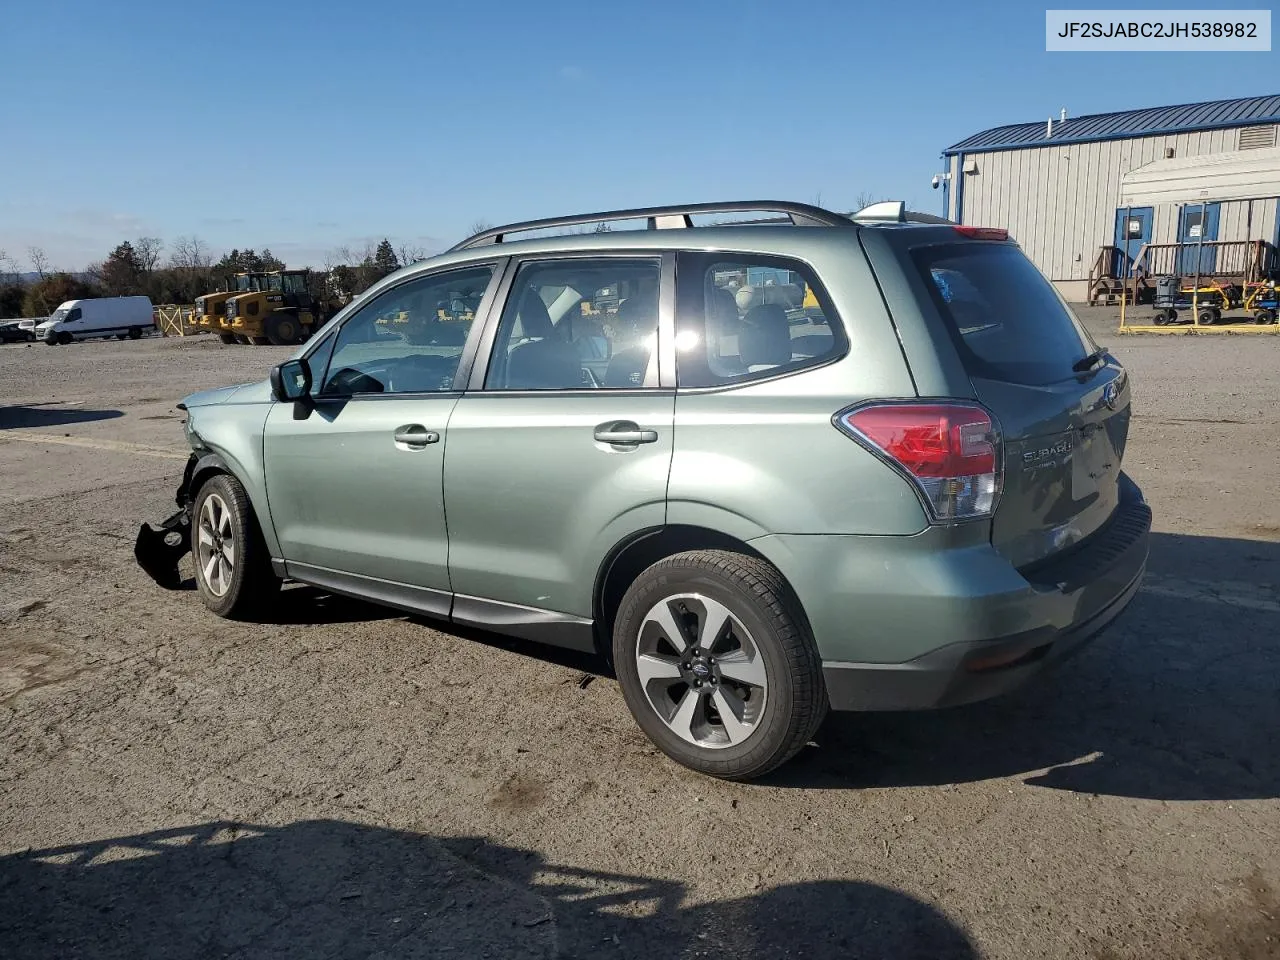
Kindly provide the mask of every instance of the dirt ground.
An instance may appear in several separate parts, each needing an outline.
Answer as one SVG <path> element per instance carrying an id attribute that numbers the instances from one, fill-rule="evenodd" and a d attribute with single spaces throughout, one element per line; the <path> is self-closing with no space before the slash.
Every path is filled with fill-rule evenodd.
<path id="1" fill-rule="evenodd" d="M 193 592 L 164 593 L 135 567 L 130 549 L 138 523 L 167 516 L 186 455 L 177 400 L 195 390 L 263 377 L 286 349 L 224 346 L 207 338 L 0 347 L 0 958 L 355 957 L 813 957 L 960 958 L 1085 957 L 1093 960 L 1280 957 L 1280 515 L 1275 489 L 1280 458 L 1280 337 L 1115 337 L 1109 310 L 1084 314 L 1134 376 L 1135 414 L 1126 466 L 1145 489 L 1156 515 L 1149 576 L 1140 596 L 1113 630 L 1044 682 L 999 701 L 927 715 L 835 715 L 797 759 L 765 783 L 722 784 L 679 768 L 651 747 L 630 719 L 617 688 L 593 659 L 450 629 L 302 588 L 289 589 L 272 624 L 229 624 L 206 613 Z"/>

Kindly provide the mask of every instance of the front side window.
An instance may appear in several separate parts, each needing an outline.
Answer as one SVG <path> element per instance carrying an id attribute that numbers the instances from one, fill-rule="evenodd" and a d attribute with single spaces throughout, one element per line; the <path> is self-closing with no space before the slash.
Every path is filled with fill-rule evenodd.
<path id="1" fill-rule="evenodd" d="M 70 309 L 65 318 L 65 322 L 75 322 L 81 319 L 82 315 L 82 310 L 78 307 Z"/>
<path id="2" fill-rule="evenodd" d="M 364 305 L 339 329 L 326 370 L 322 377 L 313 363 L 313 375 L 322 386 L 321 395 L 342 396 L 372 393 L 407 393 L 451 391 L 473 318 L 471 312 L 455 318 L 447 310 L 455 300 L 479 302 L 493 277 L 493 266 L 484 266 L 417 278 L 388 289 Z"/>
<path id="3" fill-rule="evenodd" d="M 655 347 L 657 342 L 660 265 L 657 259 L 585 258 L 526 262 L 519 269 L 499 325 L 485 387 L 492 390 L 635 389 L 656 383 Z"/>
<path id="4" fill-rule="evenodd" d="M 678 386 L 683 387 L 714 387 L 785 373 L 822 363 L 843 354 L 846 342 L 842 328 L 808 265 L 776 257 L 727 257 L 722 254 L 686 253 L 679 256 L 676 334 Z"/>

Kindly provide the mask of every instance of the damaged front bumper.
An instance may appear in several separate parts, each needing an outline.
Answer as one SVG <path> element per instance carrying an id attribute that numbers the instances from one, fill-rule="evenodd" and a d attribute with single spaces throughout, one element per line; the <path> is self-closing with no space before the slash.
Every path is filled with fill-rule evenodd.
<path id="1" fill-rule="evenodd" d="M 157 527 L 143 523 L 138 532 L 134 549 L 135 559 L 142 568 L 158 584 L 167 589 L 179 589 L 182 583 L 178 568 L 179 561 L 191 550 L 190 482 L 198 459 L 193 455 L 187 462 L 182 481 L 174 500 L 180 509 Z"/>

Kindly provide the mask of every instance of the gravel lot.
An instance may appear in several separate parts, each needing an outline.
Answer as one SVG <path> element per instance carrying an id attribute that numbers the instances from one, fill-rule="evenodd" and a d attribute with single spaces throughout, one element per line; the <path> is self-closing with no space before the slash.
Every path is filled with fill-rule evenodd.
<path id="1" fill-rule="evenodd" d="M 1241 958 L 1280 958 L 1280 513 L 1274 491 L 1280 462 L 1280 336 L 1114 337 L 1109 310 L 1085 310 L 1086 320 L 1132 371 L 1137 405 L 1127 463 L 1157 512 L 1149 577 L 1141 595 L 1113 631 L 1044 682 L 1001 701 L 924 715 L 835 715 L 801 755 L 770 781 L 745 786 L 716 782 L 676 767 L 649 745 L 630 719 L 618 690 L 592 659 L 459 631 L 300 588 L 289 589 L 273 624 L 225 623 L 206 613 L 193 592 L 162 592 L 132 563 L 136 525 L 167 516 L 186 453 L 175 403 L 193 390 L 264 377 L 287 349 L 228 347 L 206 338 L 0 348 L 0 957 L 554 957 Z"/>

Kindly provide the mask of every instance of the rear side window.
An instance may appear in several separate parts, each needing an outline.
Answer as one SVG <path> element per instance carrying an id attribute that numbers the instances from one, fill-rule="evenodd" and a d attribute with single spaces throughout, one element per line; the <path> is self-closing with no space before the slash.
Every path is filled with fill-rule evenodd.
<path id="1" fill-rule="evenodd" d="M 1094 349 L 1057 291 L 1016 246 L 1008 244 L 969 242 L 916 248 L 912 253 L 938 309 L 946 320 L 971 375 L 1021 384 L 1045 384 L 1072 377 L 1072 365 Z"/>
<path id="2" fill-rule="evenodd" d="M 676 337 L 678 386 L 688 388 L 721 386 L 791 372 L 826 362 L 844 353 L 847 341 L 828 300 L 808 265 L 778 257 L 729 255 L 721 253 L 681 253 L 678 259 Z"/>

